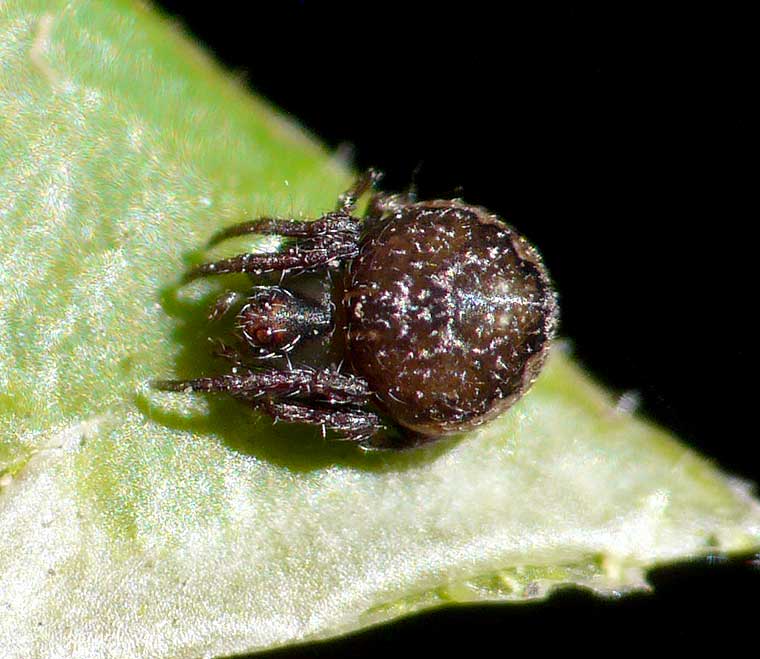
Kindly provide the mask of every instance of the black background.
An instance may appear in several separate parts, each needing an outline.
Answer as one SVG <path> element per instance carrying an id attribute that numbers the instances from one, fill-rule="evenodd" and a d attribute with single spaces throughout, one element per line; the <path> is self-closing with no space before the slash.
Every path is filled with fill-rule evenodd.
<path id="1" fill-rule="evenodd" d="M 749 480 L 760 481 L 756 432 L 749 422 L 754 401 L 755 308 L 754 245 L 749 239 L 750 222 L 756 221 L 757 198 L 750 198 L 750 165 L 755 163 L 758 143 L 750 137 L 758 107 L 749 105 L 757 74 L 750 67 L 749 16 L 711 12 L 536 5 L 495 14 L 470 3 L 446 9 L 439 5 L 356 3 L 340 8 L 317 2 L 210 3 L 193 10 L 177 0 L 159 2 L 230 69 L 245 75 L 251 86 L 332 146 L 352 145 L 356 167 L 376 166 L 385 171 L 384 189 L 406 188 L 415 172 L 421 198 L 458 196 L 493 209 L 521 230 L 541 249 L 561 293 L 562 331 L 580 360 L 613 391 L 638 391 L 644 414 L 671 429 L 726 470 Z M 747 558 L 724 563 L 702 562 L 657 570 L 651 576 L 657 592 L 610 603 L 578 591 L 564 591 L 544 603 L 521 606 L 460 607 L 430 613 L 325 644 L 272 653 L 272 657 L 337 657 L 425 650 L 438 655 L 473 653 L 473 639 L 500 652 L 661 646 L 662 642 L 715 639 L 726 647 L 755 628 L 753 606 L 744 602 L 759 591 L 760 573 Z"/>

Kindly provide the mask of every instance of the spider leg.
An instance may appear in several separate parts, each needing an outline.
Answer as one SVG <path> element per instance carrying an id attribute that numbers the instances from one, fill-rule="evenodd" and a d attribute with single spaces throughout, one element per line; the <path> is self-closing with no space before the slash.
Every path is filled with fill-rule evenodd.
<path id="1" fill-rule="evenodd" d="M 274 271 L 304 270 L 321 267 L 357 256 L 360 237 L 360 221 L 351 215 L 359 198 L 369 190 L 380 178 L 379 172 L 369 169 L 344 193 L 339 197 L 338 210 L 324 215 L 318 219 L 310 222 L 291 219 L 263 218 L 234 225 L 222 230 L 212 237 L 208 245 L 212 246 L 234 236 L 254 233 L 261 234 L 273 234 L 300 239 L 294 245 L 276 253 L 261 254 L 247 253 L 213 262 L 202 264 L 189 271 L 184 280 L 189 281 L 203 276 L 232 273 L 250 273 L 258 275 Z"/>
<path id="2" fill-rule="evenodd" d="M 355 257 L 359 252 L 359 225 L 352 220 L 348 223 L 345 216 L 341 216 L 340 222 L 329 223 L 326 230 L 314 233 L 279 252 L 260 254 L 242 254 L 210 263 L 204 263 L 190 270 L 185 277 L 185 282 L 210 275 L 220 275 L 235 272 L 245 272 L 257 275 L 267 272 L 297 270 L 306 270 L 322 267 Z M 317 222 L 303 222 L 307 226 L 318 223 Z"/>
<path id="3" fill-rule="evenodd" d="M 240 374 L 235 373 L 187 380 L 168 380 L 152 382 L 155 388 L 165 391 L 186 391 L 226 393 L 255 409 L 262 411 L 276 420 L 317 425 L 337 433 L 340 438 L 358 443 L 365 449 L 390 448 L 378 436 L 385 428 L 380 416 L 363 406 L 370 401 L 370 393 L 366 381 L 355 376 L 341 374 L 334 370 L 314 370 L 302 368 L 295 368 L 287 371 L 275 369 L 250 370 Z M 232 348 L 226 356 L 233 361 L 237 361 L 237 354 Z"/>
<path id="4" fill-rule="evenodd" d="M 384 215 L 394 213 L 417 201 L 416 194 L 412 188 L 407 193 L 376 193 L 370 198 L 365 215 L 366 218 L 372 220 L 380 220 Z"/>
<path id="5" fill-rule="evenodd" d="M 364 448 L 373 448 L 371 438 L 385 428 L 379 416 L 370 410 L 351 407 L 343 407 L 337 408 L 326 405 L 287 401 L 266 400 L 253 403 L 253 407 L 266 413 L 276 420 L 322 426 L 322 428 L 336 432 L 339 439 L 358 443 Z"/>
<path id="6" fill-rule="evenodd" d="M 246 300 L 246 295 L 236 291 L 227 291 L 216 299 L 209 311 L 208 318 L 211 321 L 215 321 L 226 315 L 233 306 Z"/>
<path id="7" fill-rule="evenodd" d="M 302 398 L 323 401 L 330 405 L 363 404 L 369 400 L 370 394 L 367 383 L 361 378 L 327 369 L 315 370 L 304 368 L 295 368 L 286 371 L 273 368 L 250 370 L 243 373 L 232 373 L 186 380 L 160 380 L 153 383 L 154 388 L 164 391 L 191 391 L 211 393 L 216 392 L 229 394 L 236 398 L 253 403 L 259 399 Z M 235 354 L 229 356 L 234 360 Z"/>
<path id="8" fill-rule="evenodd" d="M 353 184 L 350 188 L 339 196 L 337 208 L 339 212 L 349 214 L 354 210 L 359 198 L 373 187 L 382 178 L 382 174 L 378 171 L 370 168 L 363 173 Z"/>
<path id="9" fill-rule="evenodd" d="M 316 220 L 310 221 L 276 218 L 259 218 L 254 220 L 233 225 L 218 232 L 209 240 L 208 247 L 214 246 L 227 239 L 237 236 L 250 234 L 273 235 L 278 235 L 287 237 L 306 238 L 328 233 L 356 231 L 356 220 L 347 212 L 338 212 L 326 214 Z"/>
<path id="10" fill-rule="evenodd" d="M 233 374 L 237 374 L 237 369 L 243 368 L 249 371 L 258 367 L 258 364 L 254 364 L 241 350 L 231 345 L 220 340 L 215 340 L 212 355 L 226 360 L 233 365 Z"/>
<path id="11" fill-rule="evenodd" d="M 202 264 L 190 270 L 185 277 L 186 282 L 205 276 L 234 273 L 249 273 L 257 275 L 264 273 L 276 271 L 305 270 L 322 267 L 354 257 L 358 254 L 359 246 L 358 229 L 351 232 L 340 231 L 323 233 L 300 241 L 280 252 L 259 254 L 247 253 L 213 262 Z"/>

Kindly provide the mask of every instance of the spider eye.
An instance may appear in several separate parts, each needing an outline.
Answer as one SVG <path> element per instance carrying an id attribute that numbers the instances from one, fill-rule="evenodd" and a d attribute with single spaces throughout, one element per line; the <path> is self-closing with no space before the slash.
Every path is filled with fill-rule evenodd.
<path id="1" fill-rule="evenodd" d="M 269 303 L 263 304 L 250 303 L 241 310 L 239 317 L 239 326 L 242 331 L 243 338 L 253 347 L 263 347 L 280 352 L 288 351 L 300 340 L 301 333 L 297 323 L 293 323 L 288 309 L 282 305 Z"/>
<path id="2" fill-rule="evenodd" d="M 271 328 L 262 328 L 255 331 L 255 335 L 256 343 L 263 345 L 269 345 L 274 342 L 273 339 L 275 335 Z"/>

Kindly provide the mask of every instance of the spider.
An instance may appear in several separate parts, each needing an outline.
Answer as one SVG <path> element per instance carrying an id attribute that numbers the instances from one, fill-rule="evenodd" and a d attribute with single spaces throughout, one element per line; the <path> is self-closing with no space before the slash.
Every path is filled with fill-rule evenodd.
<path id="1" fill-rule="evenodd" d="M 379 181 L 380 173 L 369 169 L 339 198 L 337 209 L 311 221 L 262 218 L 228 227 L 212 237 L 210 245 L 244 234 L 276 234 L 293 240 L 276 253 L 246 253 L 194 267 L 185 277 L 186 281 L 229 273 L 248 273 L 254 277 L 280 272 L 280 284 L 256 285 L 245 294 L 228 291 L 214 303 L 209 317 L 216 320 L 241 304 L 236 317 L 241 348 L 222 345 L 219 354 L 233 364 L 227 373 L 186 380 L 162 380 L 153 384 L 164 391 L 222 392 L 278 420 L 318 425 L 339 439 L 350 440 L 365 449 L 400 449 L 418 446 L 476 426 L 506 410 L 528 390 L 542 369 L 557 323 L 557 297 L 538 252 L 496 214 L 458 200 L 417 201 L 413 194 L 372 193 L 363 217 L 355 216 L 356 203 Z M 328 341 L 342 367 L 293 366 L 288 355 L 295 346 L 316 336 Z M 330 273 L 328 294 L 317 300 L 284 287 L 295 273 Z"/>

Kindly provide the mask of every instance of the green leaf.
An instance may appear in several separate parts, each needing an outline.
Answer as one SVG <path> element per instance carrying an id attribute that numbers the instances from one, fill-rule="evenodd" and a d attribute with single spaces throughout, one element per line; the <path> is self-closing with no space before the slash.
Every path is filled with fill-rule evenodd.
<path id="1" fill-rule="evenodd" d="M 203 308 L 220 281 L 176 288 L 180 276 L 215 229 L 259 214 L 313 216 L 331 207 L 352 176 L 308 137 L 230 79 L 169 24 L 136 2 L 4 1 L 0 7 L 0 645 L 5 656 L 182 657 L 231 654 L 335 635 L 439 604 L 479 600 L 522 600 L 541 596 L 557 584 L 582 584 L 605 594 L 646 587 L 643 572 L 654 564 L 710 552 L 751 550 L 760 544 L 760 509 L 744 484 L 730 479 L 661 430 L 626 414 L 558 349 L 532 392 L 507 414 L 466 437 L 407 454 L 364 454 L 347 445 L 323 442 L 306 429 L 269 423 L 228 400 L 152 393 L 146 384 L 153 377 L 189 376 L 211 368 Z"/>

